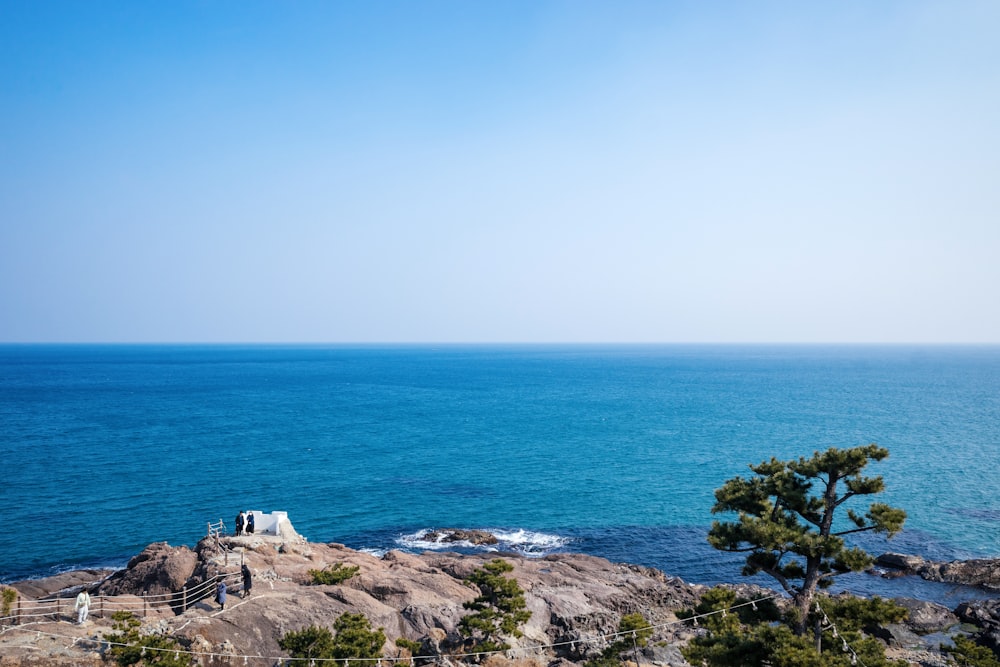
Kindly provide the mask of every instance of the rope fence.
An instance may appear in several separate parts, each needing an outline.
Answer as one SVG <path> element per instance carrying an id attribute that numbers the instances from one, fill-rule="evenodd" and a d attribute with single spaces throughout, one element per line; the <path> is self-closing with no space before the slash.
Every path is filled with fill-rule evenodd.
<path id="1" fill-rule="evenodd" d="M 145 617 L 151 610 L 168 609 L 175 614 L 182 613 L 198 602 L 215 595 L 219 581 L 242 580 L 240 573 L 225 573 L 213 577 L 189 589 L 185 586 L 181 591 L 154 595 L 92 596 L 90 608 L 92 614 L 104 618 L 121 610 Z M 0 636 L 10 631 L 33 632 L 53 638 L 70 640 L 72 646 L 81 639 L 31 628 L 29 625 L 62 620 L 62 615 L 75 615 L 75 596 L 61 598 L 56 596 L 33 601 L 23 601 L 19 595 L 7 616 L 0 616 Z M 193 659 L 243 659 L 243 665 L 249 665 L 250 660 L 260 663 L 294 665 L 307 663 L 312 666 L 328 663 L 371 663 L 372 667 L 395 666 L 399 663 L 411 666 L 414 662 L 437 663 L 444 655 L 423 655 L 406 657 L 352 658 L 302 658 L 226 653 L 200 652 L 177 649 L 160 649 L 144 646 L 143 650 L 189 656 Z M 631 637 L 635 642 L 637 629 L 613 633 L 581 637 L 576 639 L 527 647 L 481 652 L 448 654 L 448 658 L 459 659 L 474 658 L 478 661 L 489 656 L 504 654 L 509 660 L 541 654 L 545 651 L 568 647 L 575 653 L 578 645 L 605 648 L 618 638 Z M 698 628 L 699 620 L 719 614 L 723 615 L 745 606 L 756 608 L 756 604 L 782 597 L 774 594 L 729 607 L 639 629 L 657 631 L 684 623 Z M 851 664 L 859 664 L 860 658 L 846 640 L 839 636 L 836 628 L 816 600 L 816 611 L 823 616 L 826 630 L 833 629 L 833 637 L 841 639 L 843 652 L 851 653 Z M 225 525 L 221 518 L 217 523 L 208 522 L 208 537 L 214 537 L 219 550 L 225 551 L 228 565 L 228 551 L 219 538 L 225 534 Z M 99 643 L 102 647 L 127 646 L 101 639 Z"/>
<path id="2" fill-rule="evenodd" d="M 207 580 L 191 588 L 184 587 L 181 591 L 154 595 L 91 596 L 90 613 L 104 619 L 118 611 L 128 611 L 144 617 L 152 610 L 167 609 L 176 614 L 182 613 L 197 602 L 214 596 L 219 581 L 226 581 L 228 588 L 230 580 L 242 582 L 242 577 L 237 573 L 226 573 Z M 9 625 L 17 625 L 48 620 L 60 620 L 63 615 L 71 616 L 75 614 L 75 595 L 71 597 L 54 597 L 31 601 L 22 600 L 19 596 L 11 605 L 9 615 L 0 616 L 0 626 Z"/>
<path id="3" fill-rule="evenodd" d="M 502 655 L 511 660 L 540 655 L 545 651 L 568 647 L 575 653 L 578 646 L 593 646 L 599 649 L 608 648 L 616 639 L 629 638 L 635 641 L 638 631 L 652 630 L 656 631 L 683 624 L 689 624 L 698 628 L 698 620 L 717 615 L 725 615 L 743 607 L 750 606 L 756 609 L 757 604 L 782 597 L 779 593 L 732 606 L 668 622 L 615 633 L 584 636 L 576 639 L 494 651 L 440 655 L 419 655 L 407 657 L 349 658 L 295 658 L 284 656 L 267 656 L 259 654 L 224 653 L 144 647 L 143 651 L 149 651 L 188 656 L 192 659 L 212 662 L 217 659 L 236 660 L 242 659 L 244 665 L 257 664 L 280 665 L 317 665 L 343 663 L 367 663 L 375 667 L 395 667 L 399 665 L 411 665 L 417 662 L 428 664 L 440 662 L 442 658 L 459 659 L 474 658 L 478 660 L 494 655 Z M 864 665 L 853 648 L 837 633 L 839 632 L 816 601 L 816 611 L 823 614 L 824 630 L 833 630 L 833 637 L 842 639 L 842 651 L 851 654 L 851 663 Z M 56 639 L 70 640 L 72 646 L 81 639 L 21 626 L 2 627 L 0 622 L 0 635 L 10 631 L 35 632 L 39 637 L 43 635 Z M 206 585 L 214 586 L 214 580 L 210 580 L 199 587 L 203 599 L 212 593 L 207 591 Z M 99 639 L 100 646 L 106 647 L 127 645 Z M 170 597 L 166 595 L 149 597 Z"/>

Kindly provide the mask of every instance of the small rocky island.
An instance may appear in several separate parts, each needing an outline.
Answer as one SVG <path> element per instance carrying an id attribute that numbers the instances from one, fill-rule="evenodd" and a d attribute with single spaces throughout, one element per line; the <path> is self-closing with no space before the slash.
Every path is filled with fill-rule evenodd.
<path id="1" fill-rule="evenodd" d="M 580 554 L 557 554 L 538 559 L 500 553 L 471 555 L 431 552 L 416 555 L 393 550 L 380 557 L 337 544 L 307 543 L 287 522 L 277 535 L 209 536 L 192 548 L 155 542 L 131 559 L 126 568 L 115 572 L 79 571 L 48 579 L 15 583 L 21 609 L 61 600 L 61 610 L 42 617 L 24 617 L 0 627 L 0 667 L 51 665 L 104 665 L 105 637 L 112 629 L 111 613 L 100 605 L 131 601 L 145 633 L 169 635 L 199 664 L 274 665 L 287 655 L 277 644 L 282 635 L 313 625 L 327 627 L 344 612 L 362 614 L 387 637 L 382 655 L 386 664 L 407 664 L 414 653 L 423 658 L 417 664 L 453 665 L 462 645 L 458 622 L 468 612 L 463 605 L 478 595 L 464 580 L 493 558 L 501 558 L 513 566 L 510 576 L 522 587 L 531 617 L 505 654 L 493 656 L 483 662 L 544 667 L 570 667 L 598 656 L 624 615 L 640 613 L 656 629 L 651 641 L 633 657 L 641 663 L 672 667 L 687 665 L 678 648 L 701 630 L 677 617 L 677 612 L 694 607 L 706 589 L 653 569 Z M 962 626 L 996 651 L 1000 643 L 1000 595 L 998 599 L 964 603 L 954 610 L 918 600 L 897 600 L 911 611 L 907 624 L 881 629 L 894 657 L 928 667 L 947 664 L 933 644 L 920 637 Z M 901 571 L 957 572 L 895 555 L 883 559 L 881 565 Z M 84 588 L 96 599 L 88 620 L 81 625 L 74 624 L 73 599 Z M 311 572 L 335 568 L 358 568 L 353 576 L 339 584 L 315 584 Z M 982 561 L 974 569 L 981 585 L 997 585 L 1000 561 Z M 491 536 L 441 530 L 435 540 L 488 542 Z M 231 582 L 227 604 L 223 610 L 209 591 L 221 576 Z M 737 585 L 738 593 L 747 599 L 780 598 L 773 590 Z M 243 598 L 238 573 L 245 562 L 254 576 L 251 594 Z M 407 639 L 412 649 L 399 648 L 397 638 Z"/>

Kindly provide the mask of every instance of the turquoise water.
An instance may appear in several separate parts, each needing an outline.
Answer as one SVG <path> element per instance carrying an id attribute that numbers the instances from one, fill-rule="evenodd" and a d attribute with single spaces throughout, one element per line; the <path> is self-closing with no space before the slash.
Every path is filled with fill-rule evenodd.
<path id="1" fill-rule="evenodd" d="M 296 529 L 313 541 L 337 541 L 375 551 L 424 547 L 421 530 L 448 527 L 494 529 L 509 537 L 505 548 L 535 553 L 570 549 L 653 566 L 700 584 L 739 579 L 739 565 L 703 544 L 715 487 L 767 457 L 794 458 L 821 449 L 877 442 L 890 450 L 890 458 L 872 468 L 886 479 L 885 501 L 908 510 L 907 529 L 891 544 L 865 543 L 874 550 L 897 550 L 942 559 L 1000 555 L 1000 347 L 638 346 L 31 346 L 0 346 L 0 453 L 3 463 L 0 580 L 11 580 L 83 565 L 120 564 L 153 540 L 192 545 L 221 517 L 228 525 L 239 509 L 285 510 Z"/>

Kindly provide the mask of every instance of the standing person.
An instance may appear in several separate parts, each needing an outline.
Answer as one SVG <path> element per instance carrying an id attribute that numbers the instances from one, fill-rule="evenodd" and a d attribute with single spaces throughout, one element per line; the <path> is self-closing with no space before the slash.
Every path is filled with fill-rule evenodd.
<path id="1" fill-rule="evenodd" d="M 220 608 L 224 610 L 226 600 L 226 596 L 227 592 L 226 585 L 224 580 L 220 580 L 217 586 L 217 601 L 220 605 Z"/>
<path id="2" fill-rule="evenodd" d="M 86 589 L 82 589 L 76 598 L 75 604 L 75 608 L 78 614 L 78 618 L 77 623 L 82 625 L 86 621 L 89 611 L 89 607 L 91 603 L 91 599 Z"/>
<path id="3" fill-rule="evenodd" d="M 252 511 L 248 511 L 246 515 L 246 533 L 251 535 L 254 533 L 255 525 L 254 515 Z"/>
<path id="4" fill-rule="evenodd" d="M 241 569 L 243 581 L 243 597 L 246 598 L 250 596 L 252 585 L 252 576 L 249 567 L 244 563 Z"/>
<path id="5" fill-rule="evenodd" d="M 239 536 L 243 533 L 244 525 L 244 515 L 243 511 L 240 511 L 236 519 L 235 535 Z"/>

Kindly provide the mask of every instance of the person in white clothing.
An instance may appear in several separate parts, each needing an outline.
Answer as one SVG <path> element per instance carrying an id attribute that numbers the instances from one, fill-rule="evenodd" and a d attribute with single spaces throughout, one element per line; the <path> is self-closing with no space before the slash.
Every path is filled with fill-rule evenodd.
<path id="1" fill-rule="evenodd" d="M 91 603 L 91 599 L 88 592 L 84 588 L 78 595 L 76 599 L 75 605 L 78 615 L 78 624 L 82 624 L 86 621 Z"/>

